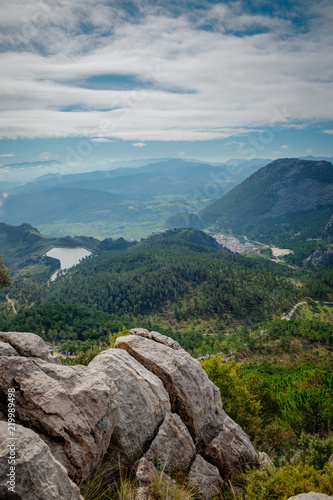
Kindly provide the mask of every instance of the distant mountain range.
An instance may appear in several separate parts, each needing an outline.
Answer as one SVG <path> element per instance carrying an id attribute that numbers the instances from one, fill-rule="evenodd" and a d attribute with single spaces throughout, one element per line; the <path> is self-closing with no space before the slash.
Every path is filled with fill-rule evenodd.
<path id="1" fill-rule="evenodd" d="M 272 162 L 259 170 L 226 194 L 199 212 L 196 217 L 192 215 L 192 225 L 208 228 L 217 231 L 224 231 L 265 241 L 283 237 L 293 237 L 297 235 L 300 239 L 320 237 L 333 211 L 333 164 L 326 161 L 313 161 L 297 159 L 280 159 Z M 168 220 L 169 227 L 185 222 L 189 215 L 181 214 Z"/>
<path id="2" fill-rule="evenodd" d="M 9 224 L 20 225 L 24 223 L 32 224 L 42 232 L 56 237 L 83 234 L 100 238 L 121 236 L 132 240 L 147 236 L 157 229 L 162 228 L 167 220 L 167 227 L 191 227 L 224 231 L 264 240 L 279 235 L 293 236 L 298 233 L 303 237 L 319 237 L 332 213 L 332 164 L 325 160 L 310 159 L 280 159 L 272 162 L 268 159 L 239 160 L 234 159 L 222 164 L 212 164 L 166 158 L 142 165 L 143 159 L 126 163 L 124 167 L 105 170 L 64 175 L 60 173 L 62 166 L 59 162 L 45 162 L 44 168 L 55 168 L 58 173 L 48 173 L 30 182 L 0 182 L 0 220 Z M 10 168 L 20 172 L 39 169 L 38 165 L 28 164 L 13 164 Z"/>
<path id="3" fill-rule="evenodd" d="M 120 168 L 112 170 L 63 175 L 59 174 L 47 174 L 31 182 L 18 185 L 4 185 L 0 210 L 0 219 L 4 222 L 17 225 L 27 222 L 47 234 L 57 236 L 65 234 L 83 234 L 101 237 L 116 236 L 124 236 L 131 239 L 150 234 L 154 230 L 162 226 L 169 215 L 183 210 L 199 210 L 225 193 L 267 162 L 261 159 L 246 161 L 232 160 L 226 164 L 212 165 L 205 163 L 184 161 L 179 159 L 171 159 L 133 168 Z"/>

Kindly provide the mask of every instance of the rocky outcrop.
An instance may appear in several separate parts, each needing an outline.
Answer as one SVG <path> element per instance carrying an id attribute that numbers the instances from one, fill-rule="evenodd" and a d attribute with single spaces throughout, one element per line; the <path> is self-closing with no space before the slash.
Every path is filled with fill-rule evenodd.
<path id="1" fill-rule="evenodd" d="M 34 334 L 30 333 L 22 332 L 0 332 L 0 341 L 4 342 L 12 346 L 15 351 L 21 356 L 28 357 L 35 357 L 46 360 L 51 363 L 56 363 L 60 364 L 59 360 L 51 356 L 48 348 L 44 341 L 38 336 Z M 15 353 L 10 355 L 16 355 Z"/>
<path id="2" fill-rule="evenodd" d="M 159 463 L 160 469 L 167 473 L 182 470 L 189 466 L 193 459 L 196 453 L 196 450 L 193 441 L 189 432 L 185 425 L 177 414 L 167 414 L 159 430 L 157 436 L 153 441 L 146 455 L 148 459 Z"/>
<path id="3" fill-rule="evenodd" d="M 132 330 L 132 335 L 117 338 L 115 348 L 126 350 L 129 354 L 150 371 L 159 377 L 169 395 L 173 412 L 178 414 L 188 429 L 199 452 L 222 430 L 226 415 L 222 408 L 221 396 L 217 387 L 211 382 L 198 361 L 191 357 L 186 351 L 177 349 L 135 334 Z"/>
<path id="4" fill-rule="evenodd" d="M 231 476 L 237 469 L 249 464 L 258 464 L 258 458 L 246 434 L 223 412 L 220 391 L 208 378 L 198 361 L 194 360 L 178 343 L 158 333 L 134 328 L 130 335 L 118 338 L 115 347 L 101 353 L 87 366 L 63 366 L 55 363 L 42 339 L 33 334 L 13 332 L 0 333 L 0 419 L 6 420 L 8 389 L 15 389 L 16 421 L 22 434 L 22 442 L 36 442 L 50 468 L 40 466 L 41 484 L 45 484 L 47 494 L 33 497 L 49 500 L 47 485 L 53 484 L 59 498 L 78 498 L 78 491 L 67 477 L 57 484 L 54 470 L 61 479 L 65 470 L 78 481 L 85 478 L 98 467 L 107 452 L 112 439 L 125 451 L 139 450 L 147 456 L 140 461 L 136 471 L 139 488 L 137 498 L 149 499 L 150 491 L 149 474 L 158 475 L 159 481 L 175 486 L 165 472 L 190 468 L 189 480 L 196 485 L 204 498 L 213 498 L 222 480 L 216 468 L 223 478 Z M 27 489 L 34 491 L 32 476 L 26 475 L 24 485 L 18 484 L 17 494 L 24 496 Z M 30 463 L 27 459 L 27 470 L 35 470 L 35 457 Z M 158 461 L 162 469 L 157 472 L 151 460 Z M 1 460 L 6 460 L 6 453 L 2 450 Z M 2 478 L 0 486 L 6 487 Z"/>
<path id="5" fill-rule="evenodd" d="M 332 238 L 333 236 L 333 215 L 332 215 L 325 227 L 323 232 L 321 238 Z"/>
<path id="6" fill-rule="evenodd" d="M 305 261 L 309 263 L 316 267 L 323 265 L 332 264 L 333 262 L 333 251 L 331 250 L 317 250 L 311 254 Z"/>
<path id="7" fill-rule="evenodd" d="M 197 455 L 192 465 L 189 473 L 187 478 L 188 482 L 194 484 L 197 488 L 200 495 L 206 500 L 210 500 L 219 496 L 219 492 L 217 488 L 223 485 L 223 481 L 221 477 L 217 468 L 206 461 L 201 455 Z"/>
<path id="8" fill-rule="evenodd" d="M 116 387 L 104 373 L 88 367 L 77 366 L 71 367 L 54 364 L 35 357 L 1 357 L 0 384 L 0 401 L 2 413 L 6 414 L 6 397 L 8 389 L 14 388 L 16 401 L 16 421 L 35 430 L 49 446 L 53 454 L 66 468 L 73 475 L 78 479 L 87 477 L 90 471 L 100 462 L 108 447 L 117 419 Z"/>
<path id="9" fill-rule="evenodd" d="M 235 423 L 228 415 L 225 420 L 223 430 L 211 442 L 205 449 L 204 455 L 207 460 L 217 466 L 223 478 L 233 476 L 238 469 L 242 469 L 246 465 L 258 465 L 258 456 L 253 447 L 248 437 L 238 424 Z"/>
<path id="10" fill-rule="evenodd" d="M 114 431 L 114 436 L 121 447 L 128 451 L 135 449 L 145 450 L 146 446 L 153 438 L 156 432 L 166 415 L 172 411 L 168 395 L 160 379 L 149 371 L 126 352 L 117 349 L 110 349 L 103 352 L 90 363 L 89 368 L 106 376 L 110 384 L 115 384 L 117 391 L 117 416 Z"/>
<path id="11" fill-rule="evenodd" d="M 148 330 L 141 328 L 130 329 L 131 334 L 149 339 L 167 346 L 175 350 L 179 350 L 185 352 L 186 352 L 180 345 L 180 344 L 171 338 L 163 335 L 158 332 L 153 331 L 149 332 Z"/>
<path id="12" fill-rule="evenodd" d="M 0 481 L 2 488 L 0 492 L 0 498 L 10 498 L 11 493 L 16 493 L 18 499 L 27 500 L 84 500 L 80 495 L 79 489 L 69 478 L 66 469 L 60 462 L 55 459 L 46 443 L 33 431 L 16 424 L 15 429 L 15 438 L 9 438 L 8 431 L 7 422 L 0 422 Z M 14 456 L 15 466 L 8 464 L 12 462 Z"/>

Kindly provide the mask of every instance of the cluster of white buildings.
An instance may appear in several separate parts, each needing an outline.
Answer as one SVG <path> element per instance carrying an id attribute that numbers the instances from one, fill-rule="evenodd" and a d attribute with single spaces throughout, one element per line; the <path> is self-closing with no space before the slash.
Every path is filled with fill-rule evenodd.
<path id="1" fill-rule="evenodd" d="M 236 253 L 242 253 L 248 250 L 254 249 L 258 248 L 253 244 L 248 242 L 242 243 L 237 239 L 239 238 L 222 235 L 215 235 L 213 236 L 219 244 L 227 248 L 233 252 Z"/>

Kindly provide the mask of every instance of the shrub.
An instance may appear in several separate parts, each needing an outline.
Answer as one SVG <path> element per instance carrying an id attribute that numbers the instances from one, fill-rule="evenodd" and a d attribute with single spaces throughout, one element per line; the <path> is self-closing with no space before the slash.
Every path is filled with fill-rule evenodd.
<path id="1" fill-rule="evenodd" d="M 211 356 L 210 359 L 201 362 L 201 363 L 209 378 L 220 390 L 224 409 L 229 416 L 247 432 L 253 440 L 261 426 L 261 422 L 259 414 L 261 409 L 261 405 L 254 396 L 250 392 L 245 382 L 241 378 L 241 365 L 233 361 L 225 362 L 218 356 Z"/>
<path id="2" fill-rule="evenodd" d="M 290 461 L 293 465 L 302 462 L 308 465 L 313 465 L 317 469 L 322 469 L 332 453 L 333 453 L 333 436 L 326 438 L 321 438 L 317 435 L 310 435 L 302 432 L 297 442 L 297 449 L 291 457 Z"/>
<path id="3" fill-rule="evenodd" d="M 312 466 L 302 463 L 295 465 L 287 464 L 282 467 L 276 469 L 254 470 L 250 470 L 243 476 L 244 482 L 245 496 L 246 500 L 285 500 L 292 496 L 312 491 L 329 495 L 333 495 L 333 468 L 328 464 L 321 470 L 317 470 Z"/>

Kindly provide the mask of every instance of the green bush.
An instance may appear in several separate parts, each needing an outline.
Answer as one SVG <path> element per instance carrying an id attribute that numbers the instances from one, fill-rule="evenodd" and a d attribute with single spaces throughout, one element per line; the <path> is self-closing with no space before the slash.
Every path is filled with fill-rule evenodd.
<path id="1" fill-rule="evenodd" d="M 291 464 L 296 464 L 300 462 L 313 466 L 317 469 L 322 469 L 332 453 L 333 453 L 333 436 L 321 439 L 319 435 L 310 435 L 302 432 L 297 442 L 297 449 L 290 459 Z"/>
<path id="2" fill-rule="evenodd" d="M 333 495 L 333 468 L 328 464 L 321 470 L 317 470 L 312 466 L 302 463 L 295 465 L 287 464 L 284 466 L 276 469 L 254 470 L 249 470 L 244 477 L 244 487 L 246 500 L 285 500 L 292 496 L 312 491 L 329 495 Z"/>
<path id="3" fill-rule="evenodd" d="M 241 378 L 241 365 L 233 361 L 223 362 L 222 358 L 217 356 L 212 356 L 207 360 L 201 361 L 201 363 L 209 378 L 220 390 L 224 409 L 229 416 L 239 424 L 252 439 L 254 439 L 261 426 L 260 412 L 261 408 L 260 404 L 253 394 L 251 394 L 247 385 Z"/>
<path id="4" fill-rule="evenodd" d="M 78 353 L 75 357 L 71 358 L 69 357 L 65 358 L 61 358 L 61 363 L 65 365 L 71 365 L 69 366 L 80 365 L 85 365 L 87 366 L 97 355 L 101 353 L 101 348 L 97 345 L 95 345 L 95 346 L 91 348 L 86 352 L 82 352 Z"/>

